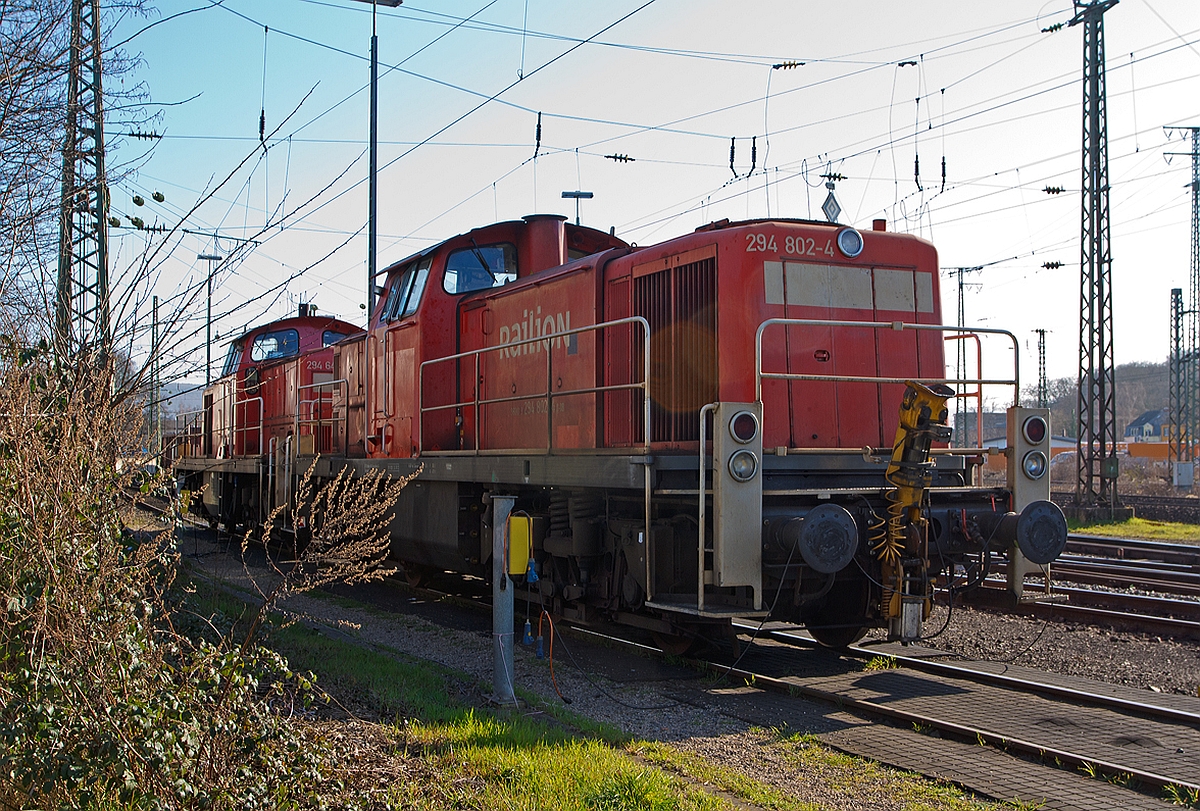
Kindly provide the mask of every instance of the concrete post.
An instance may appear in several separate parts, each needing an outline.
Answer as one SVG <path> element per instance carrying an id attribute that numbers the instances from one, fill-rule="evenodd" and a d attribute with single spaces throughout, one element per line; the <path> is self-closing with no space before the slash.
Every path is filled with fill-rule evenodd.
<path id="1" fill-rule="evenodd" d="M 494 659 L 493 687 L 496 701 L 501 704 L 517 704 L 513 684 L 514 670 L 514 586 L 507 572 L 506 540 L 508 529 L 508 520 L 515 502 L 515 496 L 492 496 L 492 520 L 493 540 L 492 559 L 493 581 L 493 637 Z"/>

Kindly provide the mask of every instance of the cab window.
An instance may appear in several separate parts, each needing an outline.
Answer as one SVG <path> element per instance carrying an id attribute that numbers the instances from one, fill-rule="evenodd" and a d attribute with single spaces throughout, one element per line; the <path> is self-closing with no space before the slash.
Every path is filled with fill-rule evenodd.
<path id="1" fill-rule="evenodd" d="M 404 268 L 390 288 L 388 297 L 382 313 L 382 320 L 389 321 L 406 317 L 416 312 L 427 279 L 431 258 L 427 257 L 411 263 Z"/>
<path id="2" fill-rule="evenodd" d="M 323 331 L 322 342 L 322 346 L 327 347 L 337 343 L 347 337 L 346 334 L 330 330 Z"/>
<path id="3" fill-rule="evenodd" d="M 517 276 L 516 247 L 508 243 L 481 246 L 473 246 L 450 253 L 447 261 L 443 281 L 445 292 L 452 294 L 461 294 L 501 286 L 515 280 Z"/>
<path id="4" fill-rule="evenodd" d="M 298 331 L 294 329 L 285 329 L 261 334 L 255 338 L 251 348 L 251 360 L 257 362 L 287 357 L 298 354 L 299 348 Z"/>
<path id="5" fill-rule="evenodd" d="M 226 376 L 231 374 L 237 370 L 241 363 L 242 351 L 242 341 L 236 341 L 230 344 L 225 363 L 222 372 L 222 376 Z"/>

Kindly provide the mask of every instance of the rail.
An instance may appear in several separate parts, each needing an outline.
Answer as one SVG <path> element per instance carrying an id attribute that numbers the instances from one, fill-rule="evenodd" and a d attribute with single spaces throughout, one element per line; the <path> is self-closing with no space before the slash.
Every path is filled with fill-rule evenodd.
<path id="1" fill-rule="evenodd" d="M 956 398 L 961 402 L 969 398 L 976 398 L 976 443 L 983 444 L 983 385 L 978 385 L 973 392 L 967 391 L 956 394 Z M 982 355 L 982 342 L 976 332 L 942 337 L 944 342 L 974 340 L 977 352 L 976 370 L 982 375 L 983 360 Z M 966 414 L 963 412 L 963 424 L 964 430 L 966 425 Z M 966 365 L 964 359 L 963 368 Z"/>
<path id="2" fill-rule="evenodd" d="M 651 432 L 651 405 L 649 388 L 650 374 L 650 329 L 647 319 L 641 316 L 632 316 L 597 324 L 542 335 L 537 337 L 469 351 L 425 361 L 420 364 L 418 375 L 419 405 L 419 423 L 416 432 L 420 452 L 425 454 L 423 428 L 426 414 L 449 410 L 470 409 L 473 417 L 474 436 L 472 449 L 465 451 L 436 451 L 431 453 L 446 455 L 460 453 L 480 455 L 480 416 L 482 407 L 513 402 L 546 401 L 546 453 L 554 452 L 554 399 L 607 392 L 642 390 L 643 452 L 649 452 Z M 642 382 L 585 387 L 554 392 L 553 387 L 553 351 L 546 351 L 546 389 L 544 393 L 516 394 L 510 396 L 486 398 L 480 396 L 482 381 L 480 373 L 480 358 L 489 353 L 512 350 L 516 347 L 547 342 L 547 347 L 552 347 L 555 341 L 564 341 L 571 336 L 589 332 L 596 332 L 628 324 L 640 324 L 643 332 Z M 425 405 L 425 374 L 427 367 L 469 359 L 474 361 L 474 373 L 471 399 L 433 406 Z M 495 448 L 490 450 L 527 450 L 519 449 Z"/>
<path id="3" fill-rule="evenodd" d="M 761 402 L 763 380 L 799 380 L 885 384 L 903 384 L 911 380 L 927 384 L 977 385 L 981 388 L 985 385 L 1011 386 L 1013 390 L 1013 405 L 1019 405 L 1020 388 L 1019 383 L 1019 345 L 1015 336 L 1010 331 L 991 328 L 973 328 L 930 324 L 915 324 L 897 321 L 891 322 L 850 321 L 836 320 L 772 318 L 762 322 L 756 331 L 755 346 L 756 397 Z M 1013 378 L 1007 379 L 967 378 L 929 378 L 806 374 L 763 371 L 763 335 L 768 328 L 773 326 L 824 327 L 845 327 L 878 330 L 946 332 L 954 332 L 962 335 L 979 334 L 990 334 L 1007 336 L 1012 343 L 1013 357 Z"/>
<path id="4" fill-rule="evenodd" d="M 203 416 L 206 410 L 201 409 L 178 413 L 174 416 L 176 436 L 181 440 L 182 447 L 186 448 L 186 456 L 198 456 L 203 455 Z"/>
<path id="5" fill-rule="evenodd" d="M 706 478 L 706 456 L 705 452 L 707 435 L 706 415 L 715 413 L 717 405 L 714 403 L 703 405 L 699 411 L 699 452 L 698 483 L 699 502 L 698 519 L 698 567 L 697 610 L 702 613 L 704 609 L 704 597 L 706 550 L 705 544 L 706 528 Z"/>
<path id="6" fill-rule="evenodd" d="M 233 408 L 243 407 L 248 412 L 250 403 L 257 403 L 257 425 L 250 425 L 248 419 L 243 422 L 247 424 L 239 424 L 235 416 L 230 420 L 233 427 L 231 432 L 235 446 L 240 435 L 243 453 L 247 453 L 248 437 L 249 433 L 257 433 L 257 446 L 259 455 L 263 452 L 264 426 L 264 418 L 265 404 L 262 395 L 238 400 L 235 392 L 234 397 Z"/>
<path id="7" fill-rule="evenodd" d="M 321 390 L 339 386 L 348 386 L 349 382 L 345 377 L 329 381 L 299 386 L 297 392 L 297 406 L 294 413 L 293 434 L 299 438 L 301 426 L 308 426 L 314 439 L 314 452 L 322 452 L 320 430 L 327 422 L 331 433 L 328 452 L 333 452 L 333 429 L 336 418 L 333 413 L 334 392 L 330 391 L 328 396 Z M 349 408 L 345 409 L 343 437 L 348 439 L 349 417 Z M 320 406 L 324 404 L 330 405 L 330 416 L 327 421 L 322 418 Z M 316 396 L 310 399 L 304 399 L 301 393 L 307 390 L 316 390 Z M 304 419 L 303 413 L 307 406 L 310 410 L 308 419 Z M 316 417 L 310 416 L 315 413 Z"/>

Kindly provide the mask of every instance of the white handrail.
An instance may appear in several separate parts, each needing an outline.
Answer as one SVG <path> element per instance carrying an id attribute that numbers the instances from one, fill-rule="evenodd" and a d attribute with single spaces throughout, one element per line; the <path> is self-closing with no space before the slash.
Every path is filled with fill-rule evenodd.
<path id="1" fill-rule="evenodd" d="M 648 452 L 651 439 L 649 382 L 650 378 L 650 329 L 647 319 L 641 316 L 631 316 L 615 320 L 542 335 L 532 338 L 459 353 L 425 361 L 420 364 L 418 375 L 419 402 L 418 423 L 416 430 L 418 452 L 423 452 L 423 420 L 425 413 L 470 407 L 475 415 L 474 453 L 479 453 L 480 407 L 508 402 L 545 399 L 547 403 L 547 452 L 553 451 L 553 398 L 584 394 L 637 389 L 643 390 L 643 451 Z M 641 383 L 620 384 L 590 387 L 554 392 L 550 384 L 553 377 L 553 353 L 547 350 L 547 389 L 545 393 L 489 398 L 480 398 L 479 359 L 482 355 L 525 345 L 564 340 L 569 336 L 637 323 L 643 328 L 643 374 Z M 474 359 L 474 372 L 473 399 L 434 406 L 424 406 L 424 380 L 426 367 L 467 358 Z"/>
<path id="2" fill-rule="evenodd" d="M 990 328 L 964 327 L 929 324 L 916 324 L 897 321 L 881 322 L 805 319 L 772 318 L 763 321 L 757 329 L 755 343 L 756 399 L 762 401 L 762 383 L 763 379 L 857 382 L 881 384 L 902 383 L 912 380 L 925 384 L 1000 385 L 1013 386 L 1013 405 L 1020 405 L 1019 368 L 1019 345 L 1014 334 L 1006 330 Z M 769 373 L 763 371 L 762 338 L 767 328 L 775 325 L 809 327 L 843 327 L 879 330 L 949 332 L 961 334 L 991 334 L 1007 336 L 1012 343 L 1013 359 L 1013 379 L 935 378 L 800 374 L 796 373 Z"/>

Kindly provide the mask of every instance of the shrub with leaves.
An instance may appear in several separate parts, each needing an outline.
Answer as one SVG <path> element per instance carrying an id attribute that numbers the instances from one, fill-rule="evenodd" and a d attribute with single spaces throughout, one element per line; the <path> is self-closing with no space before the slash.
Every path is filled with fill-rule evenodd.
<path id="1" fill-rule="evenodd" d="M 271 808 L 313 804 L 324 791 L 319 744 L 278 709 L 309 700 L 315 685 L 291 672 L 283 659 L 259 645 L 253 632 L 233 641 L 228 635 L 188 636 L 173 618 L 171 589 L 178 559 L 171 534 L 132 534 L 123 528 L 119 514 L 136 472 L 120 474 L 118 460 L 127 455 L 141 419 L 137 402 L 110 394 L 110 373 L 55 365 L 44 347 L 32 351 L 0 343 L 0 604 L 5 609 L 0 627 L 0 808 L 86 808 L 99 804 L 146 808 Z M 351 537 L 348 546 L 331 535 L 325 547 L 350 555 L 361 551 L 365 531 Z M 376 561 L 342 562 L 333 571 L 367 573 Z M 386 483 L 375 482 L 371 493 L 394 495 Z M 324 523 L 332 527 L 342 520 L 334 509 Z"/>

